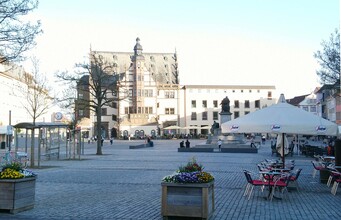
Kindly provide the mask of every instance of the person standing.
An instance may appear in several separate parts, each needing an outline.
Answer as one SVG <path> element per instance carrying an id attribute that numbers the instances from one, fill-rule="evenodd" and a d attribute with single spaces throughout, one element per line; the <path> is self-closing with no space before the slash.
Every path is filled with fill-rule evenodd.
<path id="1" fill-rule="evenodd" d="M 254 136 L 252 136 L 251 139 L 251 148 L 254 148 L 252 147 L 257 148 L 255 144 Z"/>
<path id="2" fill-rule="evenodd" d="M 185 143 L 186 147 L 186 148 L 190 148 L 190 143 L 188 139 L 187 139 Z"/>
<path id="3" fill-rule="evenodd" d="M 220 138 L 217 143 L 218 145 L 219 151 L 221 151 L 221 148 L 222 142 Z"/>

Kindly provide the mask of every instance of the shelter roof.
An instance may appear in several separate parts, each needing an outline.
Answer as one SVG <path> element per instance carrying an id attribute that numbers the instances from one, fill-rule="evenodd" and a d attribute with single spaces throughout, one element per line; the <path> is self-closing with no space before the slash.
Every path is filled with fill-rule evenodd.
<path id="1" fill-rule="evenodd" d="M 297 106 L 310 94 L 305 94 L 307 95 L 295 96 L 295 97 L 291 99 L 287 99 L 287 103 L 291 104 L 292 105 Z"/>
<path id="2" fill-rule="evenodd" d="M 13 126 L 15 128 L 24 128 L 29 129 L 36 128 L 53 127 L 67 127 L 68 125 L 64 123 L 60 122 L 36 122 L 34 126 L 32 122 L 21 122 L 23 123 L 19 123 Z"/>

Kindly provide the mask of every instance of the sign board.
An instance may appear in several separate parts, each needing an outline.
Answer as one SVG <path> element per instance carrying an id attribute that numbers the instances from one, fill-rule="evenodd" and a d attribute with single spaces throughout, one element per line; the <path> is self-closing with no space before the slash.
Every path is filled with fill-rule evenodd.
<path id="1" fill-rule="evenodd" d="M 0 126 L 0 134 L 13 135 L 13 126 Z"/>

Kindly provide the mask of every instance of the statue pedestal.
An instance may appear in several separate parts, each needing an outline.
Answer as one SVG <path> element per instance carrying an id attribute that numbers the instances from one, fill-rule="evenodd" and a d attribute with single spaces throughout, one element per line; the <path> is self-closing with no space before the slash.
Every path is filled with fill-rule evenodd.
<path id="1" fill-rule="evenodd" d="M 223 112 L 219 113 L 220 115 L 220 125 L 231 120 L 231 117 L 232 113 L 228 112 Z"/>
<path id="2" fill-rule="evenodd" d="M 219 139 L 224 143 L 222 144 L 233 143 L 243 143 L 242 138 L 238 135 L 234 134 L 229 136 L 225 135 L 222 135 L 221 131 L 221 127 L 218 128 L 213 130 L 213 134 L 209 136 L 207 141 L 206 144 L 216 144 Z M 220 126 L 224 123 L 230 121 L 232 113 L 228 112 L 221 112 L 220 115 Z"/>

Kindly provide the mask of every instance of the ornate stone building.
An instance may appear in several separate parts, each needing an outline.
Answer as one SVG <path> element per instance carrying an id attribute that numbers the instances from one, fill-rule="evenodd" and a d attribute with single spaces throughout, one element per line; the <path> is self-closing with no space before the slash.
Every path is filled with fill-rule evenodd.
<path id="1" fill-rule="evenodd" d="M 112 107 L 102 109 L 102 128 L 104 137 L 116 137 L 119 135 L 127 136 L 132 134 L 136 136 L 153 135 L 160 133 L 160 128 L 171 124 L 177 123 L 179 114 L 176 109 L 179 109 L 179 85 L 177 53 L 144 53 L 138 37 L 133 52 L 115 52 L 93 51 L 92 52 L 106 61 L 113 64 L 113 75 L 118 75 L 117 94 L 113 94 L 119 101 L 112 102 Z M 91 118 L 95 121 L 95 116 Z"/>
<path id="2" fill-rule="evenodd" d="M 203 134 L 207 134 L 210 127 L 215 120 L 219 121 L 220 101 L 227 96 L 230 97 L 232 118 L 236 118 L 245 114 L 275 103 L 277 101 L 272 97 L 277 97 L 274 86 L 250 86 L 244 85 L 240 86 L 222 85 L 179 85 L 179 79 L 178 60 L 177 53 L 144 53 L 138 37 L 132 52 L 119 52 L 91 51 L 91 55 L 97 56 L 112 65 L 109 73 L 115 77 L 117 82 L 112 94 L 107 94 L 107 98 L 113 98 L 112 106 L 102 107 L 102 136 L 106 138 L 122 136 L 129 136 L 142 137 L 146 135 L 157 135 L 181 133 Z M 96 123 L 96 116 L 91 112 L 90 117 L 93 127 Z M 180 126 L 182 129 L 163 129 L 170 126 Z M 95 134 L 93 128 L 90 136 Z"/>

